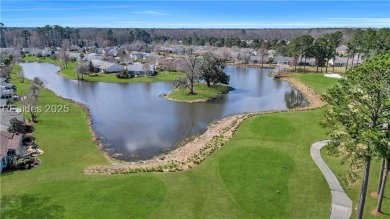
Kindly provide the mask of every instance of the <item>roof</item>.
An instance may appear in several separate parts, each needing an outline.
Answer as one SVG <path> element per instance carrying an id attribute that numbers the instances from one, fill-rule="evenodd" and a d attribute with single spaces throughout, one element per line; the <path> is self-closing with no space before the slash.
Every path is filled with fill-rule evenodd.
<path id="1" fill-rule="evenodd" d="M 100 67 L 100 66 L 103 62 L 103 61 L 95 59 L 92 59 L 91 61 L 92 65 L 96 68 Z"/>
<path id="2" fill-rule="evenodd" d="M 146 71 L 151 70 L 149 71 L 154 71 L 154 65 L 148 64 L 132 64 L 134 65 L 129 65 L 128 67 L 128 71 L 132 71 L 139 72 Z"/>
<path id="3" fill-rule="evenodd" d="M 102 69 L 107 69 L 114 66 L 119 68 L 123 68 L 124 67 L 120 65 L 115 63 L 106 62 L 102 61 L 100 64 L 99 68 Z"/>
<path id="4" fill-rule="evenodd" d="M 348 48 L 348 46 L 344 45 L 342 45 L 338 47 L 337 46 L 336 51 L 346 51 Z"/>
<path id="5" fill-rule="evenodd" d="M 10 125 L 11 127 L 10 120 L 13 118 L 15 118 L 19 120 L 20 121 L 24 121 L 24 119 L 22 115 L 15 112 L 11 112 L 4 110 L 2 110 L 1 113 L 1 120 L 0 125 L 1 131 L 5 131 L 7 130 Z"/>
<path id="6" fill-rule="evenodd" d="M 14 94 L 14 90 L 12 89 L 7 89 L 3 87 L 0 87 L 1 96 L 2 95 L 13 95 Z"/>
<path id="7" fill-rule="evenodd" d="M 20 143 L 22 138 L 22 135 L 17 133 L 11 133 L 3 131 L 1 131 L 0 136 L 1 136 L 0 143 L 1 141 L 0 150 L 0 155 L 4 156 L 7 154 L 8 150 L 8 149 L 15 150 L 20 147 Z"/>

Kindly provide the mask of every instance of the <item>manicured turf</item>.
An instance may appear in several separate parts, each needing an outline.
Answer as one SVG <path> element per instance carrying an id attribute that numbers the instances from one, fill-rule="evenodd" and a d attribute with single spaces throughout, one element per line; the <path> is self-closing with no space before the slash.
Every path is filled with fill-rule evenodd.
<path id="1" fill-rule="evenodd" d="M 170 81 L 174 81 L 180 78 L 184 77 L 184 73 L 178 72 L 174 72 L 162 71 L 157 73 L 156 77 L 139 77 L 135 78 L 121 79 L 117 78 L 115 73 L 106 74 L 100 73 L 93 76 L 87 75 L 83 75 L 83 79 L 87 81 L 96 82 L 120 83 L 143 82 L 157 82 Z M 66 78 L 74 80 L 78 79 L 75 73 L 74 68 L 77 62 L 69 62 L 67 68 L 62 68 L 59 74 Z M 54 60 L 50 58 L 41 58 L 41 59 L 32 56 L 28 56 L 22 59 L 26 61 L 41 62 L 45 62 L 55 64 L 62 67 L 62 63 L 58 60 Z"/>
<path id="2" fill-rule="evenodd" d="M 195 94 L 191 95 L 189 94 L 189 90 L 187 89 L 175 89 L 170 93 L 169 93 L 167 97 L 174 100 L 179 101 L 189 101 L 187 102 L 196 101 L 206 101 L 213 98 L 222 93 L 224 93 L 232 89 L 228 86 L 222 85 L 214 85 L 210 87 L 203 83 L 197 83 L 195 84 L 194 85 L 194 90 Z"/>
<path id="3" fill-rule="evenodd" d="M 382 210 L 386 213 L 378 217 L 374 217 L 369 213 L 375 209 L 377 203 L 376 199 L 372 198 L 369 193 L 377 191 L 380 164 L 380 160 L 373 160 L 371 166 L 370 178 L 369 183 L 368 191 L 366 201 L 365 214 L 364 218 L 390 218 L 390 184 L 388 179 L 386 184 L 386 188 L 385 197 L 382 206 Z M 355 183 L 351 185 L 347 185 L 345 181 L 345 177 L 347 169 L 347 164 L 343 165 L 339 165 L 341 160 L 342 159 L 327 155 L 326 147 L 321 150 L 321 154 L 326 162 L 335 174 L 349 197 L 353 200 L 353 206 L 356 207 L 359 198 L 359 194 L 361 183 L 360 179 Z M 319 93 L 324 93 L 328 87 L 330 87 L 337 83 L 339 79 L 327 78 L 320 74 L 297 74 L 293 76 L 312 88 Z M 353 217 L 354 219 L 356 211 L 353 211 L 352 219 Z"/>
<path id="4" fill-rule="evenodd" d="M 293 77 L 297 79 L 303 83 L 307 85 L 315 91 L 316 93 L 323 94 L 325 93 L 327 89 L 335 85 L 341 79 L 326 77 L 322 74 L 310 73 L 307 73 L 303 74 L 293 74 Z"/>
<path id="5" fill-rule="evenodd" d="M 287 207 L 290 201 L 287 182 L 291 173 L 294 168 L 294 160 L 285 153 L 278 153 L 273 150 L 260 147 L 242 147 L 231 151 L 220 160 L 220 170 L 221 176 L 227 188 L 240 206 L 253 217 L 264 218 L 281 218 L 286 215 Z M 262 203 L 261 207 L 257 206 L 259 198 Z"/>
<path id="6" fill-rule="evenodd" d="M 328 73 L 337 73 L 341 74 L 345 72 L 345 67 L 335 67 L 333 71 L 333 67 L 328 67 Z M 305 73 L 312 72 L 313 72 L 317 73 L 317 68 L 315 67 L 310 66 L 306 66 L 305 69 Z M 292 71 L 294 70 L 294 67 L 292 66 L 287 68 Z M 324 66 L 322 69 L 322 73 L 326 73 L 325 72 L 326 70 Z M 320 73 L 321 73 L 321 67 L 318 68 L 318 73 Z M 302 66 L 300 71 L 304 72 L 303 71 L 303 66 Z M 299 66 L 297 66 L 297 70 L 299 71 Z"/>
<path id="7" fill-rule="evenodd" d="M 46 217 L 69 218 L 328 218 L 330 206 L 330 193 L 324 178 L 310 157 L 309 147 L 313 142 L 326 138 L 325 131 L 318 125 L 323 115 L 323 110 L 284 113 L 256 116 L 244 122 L 237 131 L 234 137 L 223 147 L 217 150 L 196 168 L 184 172 L 170 173 L 149 173 L 122 175 L 85 175 L 82 171 L 85 166 L 108 164 L 108 162 L 92 142 L 85 120 L 86 116 L 78 106 L 60 99 L 47 90 L 42 90 L 39 104 L 68 104 L 71 112 L 64 114 L 40 114 L 35 134 L 38 143 L 45 153 L 41 155 L 42 165 L 32 170 L 5 173 L 1 175 L 1 218 L 42 218 Z M 14 77 L 13 81 L 21 91 L 28 83 L 20 84 L 18 79 Z M 352 193 L 358 192 L 353 188 Z"/>

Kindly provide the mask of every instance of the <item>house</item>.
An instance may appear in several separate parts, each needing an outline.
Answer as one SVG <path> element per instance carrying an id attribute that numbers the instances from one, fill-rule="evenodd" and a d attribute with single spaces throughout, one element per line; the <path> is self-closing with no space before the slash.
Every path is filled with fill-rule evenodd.
<path id="1" fill-rule="evenodd" d="M 22 52 L 25 53 L 30 53 L 31 49 L 32 48 L 22 48 Z"/>
<path id="2" fill-rule="evenodd" d="M 67 52 L 68 55 L 71 60 L 73 59 L 79 61 L 81 60 L 80 53 L 74 52 Z"/>
<path id="3" fill-rule="evenodd" d="M 128 67 L 128 71 L 129 75 L 136 76 L 154 76 L 156 73 L 155 66 L 150 64 L 139 64 L 139 63 L 137 64 L 129 65 Z"/>
<path id="4" fill-rule="evenodd" d="M 336 53 L 340 56 L 345 56 L 347 54 L 348 46 L 346 45 L 342 45 L 336 48 Z"/>
<path id="5" fill-rule="evenodd" d="M 83 61 L 88 61 L 97 60 L 101 60 L 103 58 L 100 54 L 94 53 L 90 53 L 85 55 L 84 56 Z"/>
<path id="6" fill-rule="evenodd" d="M 110 73 L 119 72 L 123 70 L 123 66 L 116 63 L 113 63 L 101 60 L 93 59 L 91 62 L 94 68 L 95 72 Z"/>
<path id="7" fill-rule="evenodd" d="M 8 89 L 4 87 L 6 86 L 0 86 L 1 99 L 11 99 L 14 95 L 14 89 Z"/>
<path id="8" fill-rule="evenodd" d="M 260 56 L 250 56 L 249 62 L 253 64 L 260 63 L 261 63 L 262 59 L 262 57 Z M 264 57 L 263 61 L 267 60 L 265 58 Z"/>
<path id="9" fill-rule="evenodd" d="M 29 53 L 31 57 L 32 56 L 38 56 L 40 53 L 42 56 L 42 50 L 40 49 L 35 48 L 31 49 Z"/>
<path id="10" fill-rule="evenodd" d="M 54 55 L 54 51 L 50 48 L 44 48 L 46 49 L 42 50 L 41 55 L 44 57 L 48 57 L 52 55 L 53 53 Z"/>
<path id="11" fill-rule="evenodd" d="M 110 56 L 117 56 L 117 54 L 118 50 L 116 48 L 112 48 L 114 49 L 109 50 L 107 54 Z"/>
<path id="12" fill-rule="evenodd" d="M 292 61 L 293 63 L 293 58 L 291 57 L 287 57 L 277 56 L 279 57 L 275 57 L 273 63 L 273 64 L 282 65 L 291 65 Z"/>
<path id="13" fill-rule="evenodd" d="M 298 65 L 303 66 L 314 66 L 316 65 L 316 61 L 315 58 L 306 58 L 306 61 L 305 58 L 303 58 L 302 61 L 299 62 Z"/>
<path id="14" fill-rule="evenodd" d="M 172 47 L 165 46 L 161 46 L 161 47 L 156 49 L 156 51 L 164 53 L 174 53 L 175 49 Z"/>
<path id="15" fill-rule="evenodd" d="M 148 53 L 146 53 L 143 58 L 143 61 L 153 65 L 158 65 L 159 63 L 160 56 L 156 54 Z"/>
<path id="16" fill-rule="evenodd" d="M 17 113 L 18 112 L 12 112 L 8 110 L 3 110 L 5 109 L 1 110 L 1 115 L 0 130 L 3 131 L 8 131 L 8 129 L 11 125 L 10 120 L 11 122 L 11 119 L 15 118 L 20 121 L 24 121 L 24 119 L 22 115 Z"/>
<path id="17" fill-rule="evenodd" d="M 17 155 L 22 155 L 23 153 L 22 146 L 21 148 L 23 138 L 21 134 L 15 133 L 11 133 L 3 131 L 0 131 L 0 162 L 0 173 L 8 166 L 12 158 Z"/>
<path id="18" fill-rule="evenodd" d="M 16 86 L 10 83 L 8 83 L 5 81 L 1 81 L 0 84 L 1 89 L 2 88 L 9 89 L 13 89 L 15 91 L 16 90 Z"/>
<path id="19" fill-rule="evenodd" d="M 131 52 L 130 57 L 134 62 L 141 62 L 143 60 L 144 54 L 143 52 Z"/>
<path id="20" fill-rule="evenodd" d="M 334 60 L 333 58 L 329 60 L 329 64 L 332 66 L 337 67 L 345 67 L 347 64 L 348 59 L 347 57 L 343 57 L 337 56 L 337 58 L 336 56 Z"/>
<path id="21" fill-rule="evenodd" d="M 69 47 L 69 51 L 79 51 L 80 47 L 76 45 L 73 45 Z"/>

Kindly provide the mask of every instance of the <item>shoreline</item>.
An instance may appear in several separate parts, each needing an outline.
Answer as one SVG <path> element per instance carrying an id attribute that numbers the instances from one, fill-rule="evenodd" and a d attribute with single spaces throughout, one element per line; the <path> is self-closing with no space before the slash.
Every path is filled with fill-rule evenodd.
<path id="1" fill-rule="evenodd" d="M 227 85 L 223 85 L 227 87 L 226 90 L 219 92 L 214 95 L 207 98 L 204 98 L 192 100 L 186 100 L 176 99 L 168 96 L 173 92 L 173 89 L 170 93 L 158 95 L 163 98 L 164 98 L 169 101 L 177 102 L 190 103 L 205 103 L 210 102 L 217 99 L 222 96 L 227 94 L 231 91 L 233 91 L 236 89 L 232 87 Z"/>
<path id="2" fill-rule="evenodd" d="M 53 91 L 43 86 L 44 89 L 51 93 L 55 96 L 70 103 L 75 104 L 78 106 L 85 112 L 87 125 L 90 133 L 93 144 L 95 144 L 98 150 L 103 153 L 103 155 L 106 159 L 108 161 L 111 163 L 115 163 L 115 158 L 111 157 L 108 152 L 107 152 L 103 150 L 104 146 L 100 141 L 99 137 L 97 136 L 95 131 L 94 131 L 92 126 L 93 124 L 89 108 L 84 104 L 80 102 L 67 98 L 63 97 L 59 95 Z M 63 77 L 60 73 L 61 69 L 56 73 L 58 74 L 62 77 Z M 26 78 L 26 80 L 32 81 L 30 79 Z M 48 64 L 52 64 L 54 63 L 50 63 Z M 27 62 L 29 61 L 24 61 Z M 72 79 L 67 79 L 70 80 Z"/>
<path id="3" fill-rule="evenodd" d="M 281 79 L 288 82 L 293 87 L 300 91 L 305 97 L 309 104 L 305 107 L 283 110 L 239 114 L 227 117 L 209 125 L 205 133 L 196 137 L 191 141 L 180 147 L 165 154 L 158 155 L 148 160 L 131 162 L 119 161 L 115 160 L 111 165 L 97 166 L 88 167 L 84 169 L 84 174 L 123 174 L 143 172 L 171 172 L 182 171 L 193 168 L 198 165 L 217 149 L 225 145 L 226 142 L 232 138 L 239 125 L 245 120 L 254 116 L 268 114 L 284 112 L 290 112 L 312 110 L 322 108 L 325 104 L 321 99 L 321 97 L 308 87 L 295 79 L 290 77 L 284 77 Z"/>
<path id="4" fill-rule="evenodd" d="M 286 81 L 293 87 L 300 91 L 305 97 L 308 102 L 308 106 L 298 108 L 282 110 L 275 110 L 262 112 L 246 113 L 229 116 L 209 125 L 205 133 L 199 136 L 194 137 L 191 141 L 187 142 L 182 146 L 166 153 L 156 155 L 152 159 L 131 162 L 119 160 L 112 156 L 105 150 L 103 145 L 93 129 L 93 123 L 91 117 L 89 108 L 82 103 L 61 96 L 49 89 L 46 89 L 51 92 L 56 96 L 71 103 L 76 104 L 81 107 L 86 114 L 87 125 L 93 142 L 109 163 L 109 165 L 86 167 L 83 172 L 86 174 L 124 174 L 142 172 L 175 172 L 190 169 L 200 164 L 209 155 L 217 149 L 223 146 L 226 142 L 232 138 L 234 133 L 241 123 L 247 119 L 257 115 L 270 114 L 275 113 L 300 111 L 316 109 L 322 108 L 325 104 L 321 100 L 320 96 L 308 87 L 295 79 L 287 76 L 279 79 Z M 61 75 L 59 70 L 57 73 Z"/>
<path id="5" fill-rule="evenodd" d="M 225 62 L 226 65 L 242 66 L 245 67 L 254 67 L 268 69 L 274 69 L 277 67 L 273 65 L 270 66 L 269 64 L 264 64 L 263 63 L 263 67 L 261 66 L 262 64 L 256 63 L 246 63 L 248 64 L 241 63 L 229 62 Z"/>

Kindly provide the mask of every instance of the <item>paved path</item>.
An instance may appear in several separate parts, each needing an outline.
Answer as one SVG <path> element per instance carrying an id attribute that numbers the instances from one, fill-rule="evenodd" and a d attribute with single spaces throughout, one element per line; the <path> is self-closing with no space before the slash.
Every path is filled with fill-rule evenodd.
<path id="1" fill-rule="evenodd" d="M 321 141 L 312 144 L 310 149 L 310 153 L 314 161 L 317 165 L 323 174 L 330 188 L 331 192 L 331 210 L 329 218 L 332 219 L 346 219 L 350 218 L 352 211 L 352 203 L 351 199 L 347 196 L 336 177 L 326 164 L 322 158 L 320 152 L 321 148 L 328 144 L 329 140 Z"/>

